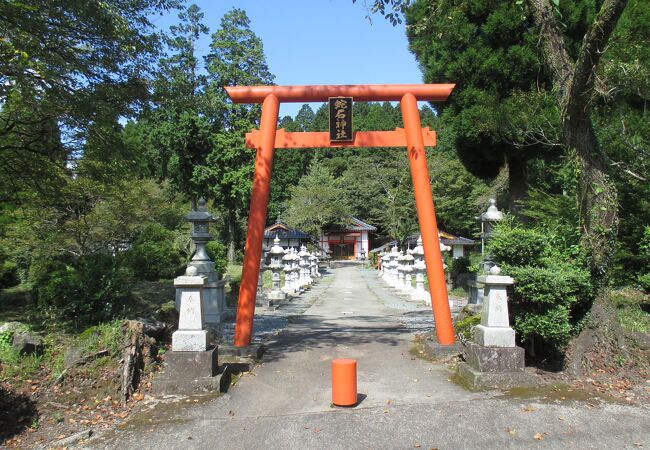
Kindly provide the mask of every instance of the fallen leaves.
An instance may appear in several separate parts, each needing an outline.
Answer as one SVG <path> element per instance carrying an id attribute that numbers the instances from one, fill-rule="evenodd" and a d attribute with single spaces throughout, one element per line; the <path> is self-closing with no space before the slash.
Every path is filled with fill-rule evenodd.
<path id="1" fill-rule="evenodd" d="M 546 432 L 542 433 L 537 433 L 534 435 L 534 439 L 539 441 L 544 440 L 545 437 L 548 436 L 548 433 Z"/>

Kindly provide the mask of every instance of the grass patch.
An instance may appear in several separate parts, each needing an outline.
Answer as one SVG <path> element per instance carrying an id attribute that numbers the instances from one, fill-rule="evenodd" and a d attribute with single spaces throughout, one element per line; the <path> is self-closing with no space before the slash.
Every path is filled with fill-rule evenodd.
<path id="1" fill-rule="evenodd" d="M 226 274 L 230 276 L 231 280 L 236 281 L 241 280 L 243 266 L 242 265 L 234 264 L 228 264 L 228 265 L 226 269 Z"/>
<path id="2" fill-rule="evenodd" d="M 467 342 L 472 340 L 474 336 L 474 332 L 477 325 L 480 324 L 481 318 L 480 314 L 468 316 L 454 324 L 455 331 L 458 338 L 461 342 Z"/>
<path id="3" fill-rule="evenodd" d="M 640 291 L 631 289 L 623 289 L 612 292 L 611 297 L 616 309 L 618 318 L 621 325 L 628 330 L 649 334 L 650 332 L 650 297 Z"/>
<path id="4" fill-rule="evenodd" d="M 467 296 L 467 292 L 462 288 L 453 288 L 449 293 L 449 295 L 457 297 L 465 297 Z"/>

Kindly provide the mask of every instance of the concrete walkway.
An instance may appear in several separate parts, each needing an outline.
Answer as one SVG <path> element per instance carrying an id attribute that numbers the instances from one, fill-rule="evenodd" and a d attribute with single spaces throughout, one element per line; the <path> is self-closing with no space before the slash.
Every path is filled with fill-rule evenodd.
<path id="1" fill-rule="evenodd" d="M 331 449 L 368 448 L 580 448 L 636 448 L 637 444 L 650 447 L 650 409 L 587 401 L 553 401 L 546 398 L 519 398 L 503 396 L 500 392 L 470 393 L 450 381 L 451 372 L 444 366 L 432 364 L 411 355 L 413 331 L 404 320 L 405 315 L 418 313 L 417 308 L 411 311 L 395 308 L 399 301 L 389 290 L 374 282 L 374 273 L 356 266 L 344 266 L 332 269 L 333 278 L 313 305 L 301 315 L 290 318 L 288 326 L 269 347 L 262 364 L 246 375 L 225 395 L 207 401 L 160 404 L 150 411 L 133 417 L 126 425 L 90 443 L 96 448 L 324 448 Z M 330 360 L 349 356 L 358 360 L 358 385 L 361 401 L 355 408 L 334 408 L 330 406 Z"/>

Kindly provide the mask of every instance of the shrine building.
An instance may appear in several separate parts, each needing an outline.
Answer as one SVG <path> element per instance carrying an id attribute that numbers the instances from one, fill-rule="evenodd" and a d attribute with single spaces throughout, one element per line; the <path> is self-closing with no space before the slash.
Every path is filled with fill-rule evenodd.
<path id="1" fill-rule="evenodd" d="M 332 259 L 343 260 L 361 260 L 367 258 L 369 254 L 369 234 L 375 232 L 377 228 L 355 217 L 351 216 L 346 224 L 330 226 L 325 228 L 320 238 L 320 246 L 329 253 Z"/>
<path id="2" fill-rule="evenodd" d="M 311 235 L 299 230 L 291 228 L 283 222 L 279 221 L 264 230 L 263 246 L 270 249 L 276 236 L 278 237 L 280 241 L 279 245 L 285 249 L 292 247 L 299 250 L 301 245 L 306 245 L 309 243 L 315 243 L 316 239 Z"/>

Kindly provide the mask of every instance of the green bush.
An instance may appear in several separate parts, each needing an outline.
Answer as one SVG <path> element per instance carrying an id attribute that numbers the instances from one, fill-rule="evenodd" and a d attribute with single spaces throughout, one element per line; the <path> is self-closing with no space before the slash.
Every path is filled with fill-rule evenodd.
<path id="1" fill-rule="evenodd" d="M 118 264 L 117 258 L 109 254 L 93 254 L 69 261 L 55 260 L 41 266 L 41 270 L 34 277 L 32 295 L 37 307 L 38 314 L 44 319 L 57 321 L 67 327 L 76 329 L 118 317 L 123 313 L 130 299 L 130 283 L 132 272 Z"/>
<path id="2" fill-rule="evenodd" d="M 180 249 L 176 244 L 174 238 L 174 233 L 157 223 L 150 223 L 142 230 L 131 249 L 126 252 L 123 256 L 127 265 L 137 274 L 148 280 L 154 281 L 163 278 L 172 278 L 182 272 L 184 259 Z"/>
<path id="3" fill-rule="evenodd" d="M 594 294 L 589 271 L 581 254 L 576 253 L 576 246 L 570 246 L 549 230 L 525 229 L 508 222 L 497 227 L 488 248 L 493 259 L 502 269 L 503 273 L 513 277 L 516 283 L 510 290 L 510 298 L 509 307 L 518 339 L 525 344 L 529 351 L 541 355 L 561 352 L 574 333 L 578 331 L 581 322 L 593 299 Z"/>
<path id="4" fill-rule="evenodd" d="M 548 353 L 555 350 L 561 350 L 568 342 L 572 334 L 573 328 L 570 322 L 570 313 L 569 308 L 563 305 L 557 305 L 541 310 L 529 310 L 522 314 L 515 314 L 515 320 L 514 327 L 521 340 L 529 343 L 528 350 L 534 343 L 534 348 L 546 350 L 542 353 Z"/>
<path id="5" fill-rule="evenodd" d="M 459 275 L 468 272 L 471 262 L 469 257 L 461 257 L 457 258 L 451 258 L 448 264 L 448 270 L 453 279 L 454 278 Z"/>
<path id="6" fill-rule="evenodd" d="M 514 266 L 539 266 L 546 252 L 549 239 L 545 234 L 538 230 L 513 227 L 508 223 L 505 223 L 496 227 L 489 242 L 488 249 L 489 253 L 494 260 Z"/>
<path id="7" fill-rule="evenodd" d="M 639 275 L 637 280 L 640 286 L 643 291 L 650 294 L 650 273 L 646 273 L 646 274 Z"/>
<path id="8" fill-rule="evenodd" d="M 561 304 L 570 307 L 577 303 L 585 303 L 591 299 L 592 292 L 589 273 L 579 268 L 562 265 L 558 267 L 511 267 L 508 272 L 515 280 L 513 301 L 521 301 L 525 300 L 526 304 L 535 304 L 543 307 Z"/>
<path id="9" fill-rule="evenodd" d="M 5 260 L 0 263 L 0 288 L 5 288 L 14 286 L 18 284 L 20 280 L 19 280 L 17 271 L 18 267 L 13 261 Z"/>
<path id="10" fill-rule="evenodd" d="M 640 256 L 645 264 L 641 271 L 641 273 L 637 276 L 637 280 L 640 286 L 646 293 L 650 293 L 650 226 L 646 226 L 644 229 L 644 233 L 639 245 L 639 252 Z"/>
<path id="11" fill-rule="evenodd" d="M 211 260 L 215 262 L 215 269 L 218 273 L 223 275 L 226 271 L 226 269 L 228 264 L 227 249 L 226 245 L 225 245 L 220 242 L 215 240 L 212 240 L 207 243 L 206 248 L 208 254 Z"/>

